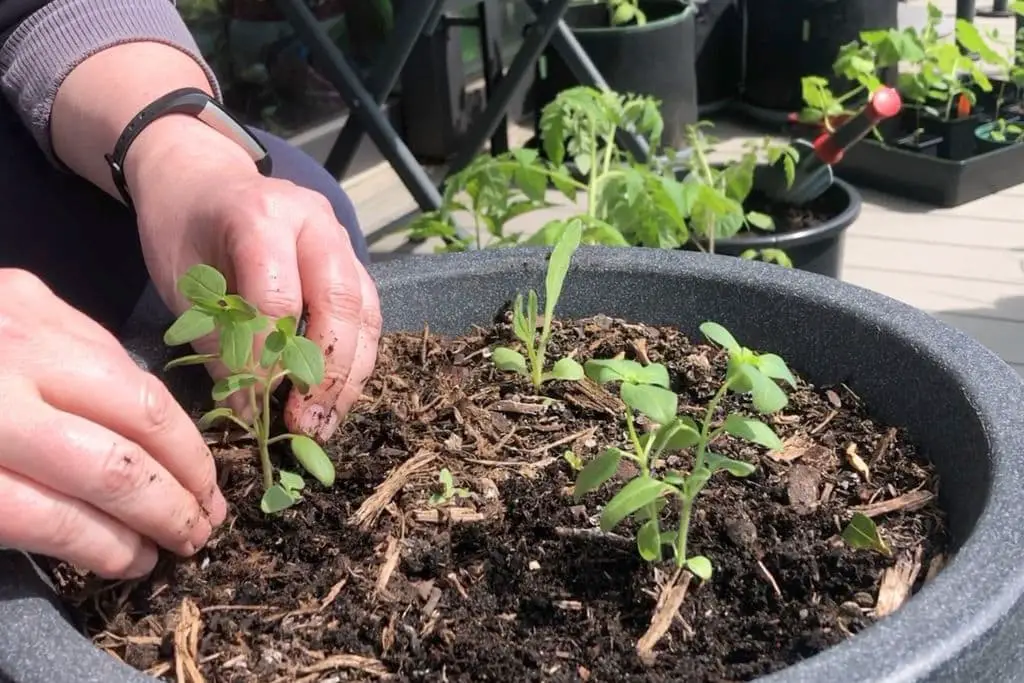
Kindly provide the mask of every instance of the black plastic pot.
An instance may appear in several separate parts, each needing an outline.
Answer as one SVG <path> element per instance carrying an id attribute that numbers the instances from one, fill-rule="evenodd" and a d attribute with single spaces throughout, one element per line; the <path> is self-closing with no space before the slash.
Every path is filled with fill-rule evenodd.
<path id="1" fill-rule="evenodd" d="M 906 427 L 921 449 L 936 465 L 943 484 L 939 499 L 948 517 L 955 553 L 943 571 L 895 614 L 838 646 L 760 681 L 767 683 L 841 682 L 846 683 L 947 682 L 973 680 L 997 683 L 1024 680 L 1024 532 L 1018 522 L 1024 515 L 1024 424 L 1024 387 L 1018 374 L 981 345 L 929 315 L 878 294 L 828 278 L 730 258 L 664 250 L 586 248 L 575 257 L 559 307 L 559 316 L 576 317 L 601 313 L 651 324 L 680 326 L 691 335 L 705 319 L 721 322 L 752 348 L 776 351 L 813 383 L 847 383 L 882 421 Z M 532 287 L 542 290 L 547 250 L 507 249 L 446 256 L 417 257 L 374 265 L 387 330 L 421 330 L 426 322 L 435 333 L 454 334 L 491 322 L 516 293 Z M 62 615 L 49 588 L 21 554 L 3 551 L 0 555 L 0 678 L 11 683 L 144 683 L 152 680 L 95 648 Z M 148 358 L 148 350 L 159 347 L 166 316 L 151 316 L 132 346 Z"/>
<path id="2" fill-rule="evenodd" d="M 942 207 L 954 207 L 1024 183 L 1024 145 L 1015 145 L 959 161 L 953 161 L 884 145 L 873 140 L 865 140 L 849 150 L 835 170 L 838 176 L 859 187 L 866 187 L 899 196 Z"/>
<path id="3" fill-rule="evenodd" d="M 738 96 L 742 74 L 742 18 L 738 0 L 695 0 L 693 6 L 696 12 L 696 71 L 699 112 L 702 117 L 722 110 Z"/>
<path id="4" fill-rule="evenodd" d="M 757 109 L 772 112 L 793 112 L 802 109 L 801 78 L 808 75 L 817 75 L 831 79 L 837 93 L 849 87 L 834 75 L 832 66 L 841 46 L 857 39 L 862 30 L 897 28 L 898 0 L 745 0 L 745 52 L 742 102 L 749 106 L 748 113 L 758 116 Z"/>
<path id="5" fill-rule="evenodd" d="M 932 135 L 941 137 L 942 141 L 937 145 L 937 155 L 942 158 L 954 161 L 961 161 L 978 154 L 977 141 L 974 130 L 984 122 L 979 115 L 974 115 L 960 119 L 943 120 L 929 115 L 922 115 L 919 120 L 924 131 Z"/>
<path id="6" fill-rule="evenodd" d="M 941 136 L 923 132 L 918 135 L 911 134 L 896 140 L 893 144 L 897 147 L 904 150 L 922 155 L 934 157 L 938 156 L 938 150 L 943 141 Z"/>
<path id="7" fill-rule="evenodd" d="M 742 232 L 730 238 L 715 240 L 714 253 L 737 257 L 750 249 L 760 250 L 773 248 L 784 250 L 792 262 L 794 268 L 840 279 L 846 231 L 859 217 L 862 207 L 862 198 L 855 188 L 838 178 L 823 196 L 829 204 L 840 208 L 834 217 L 819 225 L 801 230 L 784 232 Z M 696 251 L 697 246 L 687 246 L 687 250 Z"/>
<path id="8" fill-rule="evenodd" d="M 694 10 L 682 0 L 641 0 L 640 6 L 649 18 L 647 24 L 610 27 L 608 12 L 605 3 L 571 6 L 564 19 L 581 45 L 612 89 L 617 92 L 650 96 L 661 102 L 661 112 L 665 125 L 662 141 L 666 147 L 677 149 L 685 145 L 685 126 L 698 121 Z M 578 82 L 554 49 L 547 49 L 539 65 L 534 86 L 536 116 L 539 130 L 539 116 L 545 106 L 563 90 L 577 86 Z"/>

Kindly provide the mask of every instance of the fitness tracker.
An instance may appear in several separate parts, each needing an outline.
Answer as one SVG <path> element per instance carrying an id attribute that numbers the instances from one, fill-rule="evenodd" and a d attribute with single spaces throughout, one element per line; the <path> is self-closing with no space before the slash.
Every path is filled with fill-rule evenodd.
<path id="1" fill-rule="evenodd" d="M 128 207 L 133 208 L 124 173 L 125 157 L 131 145 L 140 133 L 153 121 L 170 114 L 184 114 L 192 116 L 234 141 L 247 151 L 261 174 L 267 176 L 272 172 L 272 162 L 268 152 L 261 142 L 207 93 L 197 88 L 182 88 L 162 96 L 141 110 L 124 129 L 116 143 L 112 153 L 104 156 L 110 168 L 114 184 Z"/>

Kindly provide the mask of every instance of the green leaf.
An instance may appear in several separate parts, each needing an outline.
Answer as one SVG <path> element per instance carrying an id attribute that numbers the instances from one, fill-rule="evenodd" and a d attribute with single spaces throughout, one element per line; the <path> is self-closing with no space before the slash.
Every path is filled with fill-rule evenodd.
<path id="1" fill-rule="evenodd" d="M 222 401 L 238 391 L 248 388 L 256 384 L 258 379 L 255 375 L 247 373 L 242 373 L 229 376 L 216 382 L 211 392 L 212 396 L 215 401 Z"/>
<path id="2" fill-rule="evenodd" d="M 565 231 L 553 249 L 550 257 L 546 276 L 545 289 L 545 321 L 550 323 L 558 300 L 561 294 L 563 286 L 570 264 L 573 255 L 580 245 L 582 226 L 580 221 L 574 220 L 569 222 Z"/>
<path id="3" fill-rule="evenodd" d="M 298 322 L 294 316 L 287 316 L 277 320 L 275 327 L 277 331 L 278 331 L 286 337 L 294 337 L 297 333 Z"/>
<path id="4" fill-rule="evenodd" d="M 323 382 L 325 370 L 325 363 L 323 354 L 318 345 L 306 338 L 297 336 L 288 339 L 281 356 L 283 365 L 288 372 L 307 386 L 315 386 Z"/>
<path id="5" fill-rule="evenodd" d="M 238 316 L 247 320 L 251 320 L 259 316 L 259 311 L 241 296 L 232 294 L 234 295 L 226 295 L 220 298 L 217 302 L 218 307 L 222 310 L 229 310 L 242 315 Z"/>
<path id="6" fill-rule="evenodd" d="M 298 496 L 291 493 L 279 484 L 273 484 L 264 494 L 261 500 L 261 510 L 266 514 L 275 514 L 293 506 L 298 500 Z"/>
<path id="7" fill-rule="evenodd" d="M 260 366 L 265 369 L 271 368 L 278 360 L 286 345 L 288 337 L 282 331 L 276 330 L 267 336 L 264 346 L 261 353 Z"/>
<path id="8" fill-rule="evenodd" d="M 686 417 L 682 417 L 664 424 L 655 432 L 653 448 L 656 453 L 666 451 L 670 452 L 683 450 L 697 444 L 700 439 L 700 433 L 692 419 Z"/>
<path id="9" fill-rule="evenodd" d="M 442 468 L 439 473 L 439 481 L 443 486 L 446 492 L 451 491 L 454 487 L 454 479 L 451 471 L 447 468 Z"/>
<path id="10" fill-rule="evenodd" d="M 774 222 L 771 216 L 762 213 L 751 211 L 746 214 L 746 221 L 755 227 L 765 231 L 770 231 L 774 230 Z"/>
<path id="11" fill-rule="evenodd" d="M 641 413 L 658 424 L 666 424 L 675 419 L 678 408 L 678 396 L 672 391 L 655 386 L 641 385 L 624 382 L 620 388 L 620 395 L 624 403 L 631 408 Z"/>
<path id="12" fill-rule="evenodd" d="M 767 414 L 777 412 L 786 406 L 788 402 L 785 392 L 771 379 L 754 366 L 747 364 L 739 365 L 739 371 L 745 379 L 747 379 L 751 387 L 750 392 L 754 406 L 760 413 Z"/>
<path id="13" fill-rule="evenodd" d="M 305 488 L 305 483 L 302 477 L 298 474 L 283 470 L 279 470 L 279 475 L 280 485 L 287 491 L 293 494 L 297 493 Z"/>
<path id="14" fill-rule="evenodd" d="M 177 346 L 192 342 L 213 332 L 215 328 L 215 319 L 210 315 L 193 307 L 182 313 L 164 334 L 164 343 L 168 346 Z"/>
<path id="15" fill-rule="evenodd" d="M 707 466 L 712 472 L 722 470 L 726 471 L 733 476 L 738 477 L 745 477 L 753 474 L 756 470 L 755 466 L 746 462 L 729 458 L 721 455 L 710 452 L 705 452 L 705 462 Z"/>
<path id="16" fill-rule="evenodd" d="M 773 451 L 780 450 L 782 446 L 782 441 L 768 425 L 756 419 L 745 418 L 737 414 L 730 414 L 726 419 L 724 425 L 725 432 L 732 435 L 765 447 Z"/>
<path id="17" fill-rule="evenodd" d="M 523 376 L 529 376 L 526 358 L 520 353 L 506 347 L 495 347 L 492 351 L 492 361 L 496 367 L 500 370 L 508 372 L 514 372 Z"/>
<path id="18" fill-rule="evenodd" d="M 217 360 L 218 356 L 215 354 L 193 354 L 177 358 L 171 361 L 164 366 L 164 371 L 179 367 L 205 364 L 209 362 Z"/>
<path id="19" fill-rule="evenodd" d="M 710 321 L 701 324 L 699 329 L 706 338 L 722 347 L 731 353 L 738 353 L 740 350 L 740 346 L 731 333 L 719 324 Z"/>
<path id="20" fill-rule="evenodd" d="M 523 296 L 520 294 L 515 297 L 512 310 L 513 314 L 513 330 L 516 337 L 522 342 L 527 345 L 532 346 L 534 340 L 535 328 L 531 329 L 523 307 L 524 301 Z"/>
<path id="21" fill-rule="evenodd" d="M 557 361 L 553 367 L 550 376 L 554 379 L 565 381 L 577 381 L 582 380 L 585 376 L 583 367 L 575 360 L 571 358 L 564 358 Z"/>
<path id="22" fill-rule="evenodd" d="M 667 369 L 663 364 L 652 364 L 645 366 L 633 360 L 621 359 L 596 359 L 588 361 L 585 365 L 585 371 L 587 376 L 594 381 L 602 385 L 615 381 L 624 381 L 634 384 L 659 386 L 667 389 L 670 384 L 670 380 Z"/>
<path id="23" fill-rule="evenodd" d="M 637 545 L 639 553 L 644 560 L 650 562 L 660 561 L 662 558 L 662 550 L 661 535 L 659 525 L 659 520 L 656 518 L 650 518 L 639 529 L 637 535 Z"/>
<path id="24" fill-rule="evenodd" d="M 308 436 L 294 435 L 290 438 L 292 454 L 305 470 L 326 487 L 332 486 L 335 480 L 335 468 L 330 459 L 318 443 Z"/>
<path id="25" fill-rule="evenodd" d="M 533 345 L 537 332 L 538 324 L 539 306 L 537 293 L 533 290 L 529 290 L 527 296 L 527 300 L 526 319 L 527 327 L 530 331 L 528 339 L 525 343 Z"/>
<path id="26" fill-rule="evenodd" d="M 888 557 L 892 556 L 892 551 L 882 538 L 875 522 L 869 517 L 861 513 L 856 513 L 842 532 L 842 539 L 854 549 L 866 549 L 873 550 Z"/>
<path id="27" fill-rule="evenodd" d="M 224 407 L 219 407 L 211 410 L 202 415 L 198 422 L 197 428 L 201 431 L 206 430 L 218 421 L 232 416 L 233 412 L 230 408 Z"/>
<path id="28" fill-rule="evenodd" d="M 770 378 L 784 381 L 792 387 L 796 389 L 796 379 L 783 359 L 777 355 L 768 353 L 759 355 L 756 362 L 758 369 L 765 375 Z"/>
<path id="29" fill-rule="evenodd" d="M 624 519 L 638 510 L 656 501 L 667 489 L 663 483 L 653 478 L 641 476 L 627 483 L 613 498 L 605 507 L 600 518 L 600 528 L 606 532 L 610 531 Z"/>
<path id="30" fill-rule="evenodd" d="M 574 500 L 579 501 L 586 494 L 596 490 L 616 473 L 623 455 L 622 451 L 616 448 L 609 448 L 602 453 L 588 462 L 578 474 L 573 494 Z"/>
<path id="31" fill-rule="evenodd" d="M 704 556 L 699 555 L 686 559 L 686 565 L 687 569 L 703 581 L 707 581 L 711 579 L 713 571 L 711 560 Z"/>
<path id="32" fill-rule="evenodd" d="M 612 22 L 613 26 L 619 26 L 627 23 L 636 17 L 637 9 L 636 7 L 628 3 L 621 3 L 614 11 Z"/>
<path id="33" fill-rule="evenodd" d="M 187 299 L 193 303 L 198 302 L 214 303 L 226 294 L 227 288 L 226 280 L 222 274 L 213 267 L 203 264 L 197 264 L 189 269 L 177 282 L 178 291 Z"/>
<path id="34" fill-rule="evenodd" d="M 235 324 L 222 329 L 220 335 L 220 351 L 221 359 L 231 372 L 239 372 L 247 367 L 253 350 L 254 334 L 252 329 L 245 325 Z"/>

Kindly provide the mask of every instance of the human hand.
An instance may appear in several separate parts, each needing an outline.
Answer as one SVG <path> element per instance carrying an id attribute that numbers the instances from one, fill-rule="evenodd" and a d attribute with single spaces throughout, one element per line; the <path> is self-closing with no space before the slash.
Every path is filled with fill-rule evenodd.
<path id="1" fill-rule="evenodd" d="M 214 460 L 194 424 L 156 377 L 141 370 L 108 331 L 57 297 L 36 276 L 16 269 L 0 269 L 0 442 L 0 546 L 58 558 L 108 578 L 136 578 L 147 574 L 157 562 L 156 544 L 186 557 L 194 553 L 225 518 L 227 504 L 217 486 Z"/>
<path id="2" fill-rule="evenodd" d="M 308 315 L 306 336 L 319 345 L 325 356 L 325 381 L 304 397 L 293 391 L 284 410 L 288 428 L 326 441 L 359 396 L 374 367 L 381 326 L 379 303 L 375 286 L 358 259 L 325 197 L 283 180 L 262 177 L 240 147 L 226 139 L 208 140 L 201 151 L 181 143 L 133 160 L 129 182 L 139 219 L 140 237 L 149 272 L 160 295 L 176 315 L 189 306 L 177 291 L 175 282 L 196 263 L 210 264 L 226 276 L 230 290 L 238 293 L 271 318 Z M 217 340 L 209 336 L 192 344 L 200 354 L 217 351 Z M 215 379 L 229 374 L 221 364 L 209 368 Z M 170 174 L 167 169 L 189 169 L 186 173 Z M 245 412 L 248 408 L 240 403 L 233 408 Z"/>

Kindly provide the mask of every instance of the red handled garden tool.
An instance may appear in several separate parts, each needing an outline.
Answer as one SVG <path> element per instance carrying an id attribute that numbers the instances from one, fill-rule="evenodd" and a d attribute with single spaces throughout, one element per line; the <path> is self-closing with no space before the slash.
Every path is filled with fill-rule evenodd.
<path id="1" fill-rule="evenodd" d="M 782 160 L 764 170 L 757 179 L 757 188 L 772 199 L 790 205 L 804 205 L 814 200 L 831 187 L 834 178 L 832 167 L 840 161 L 847 149 L 861 140 L 880 122 L 896 115 L 901 111 L 902 103 L 898 92 L 891 88 L 883 88 L 876 91 L 862 111 L 848 119 L 832 132 L 825 132 L 812 143 L 802 139 L 796 140 L 791 144 L 799 153 L 792 184 L 788 184 Z"/>

